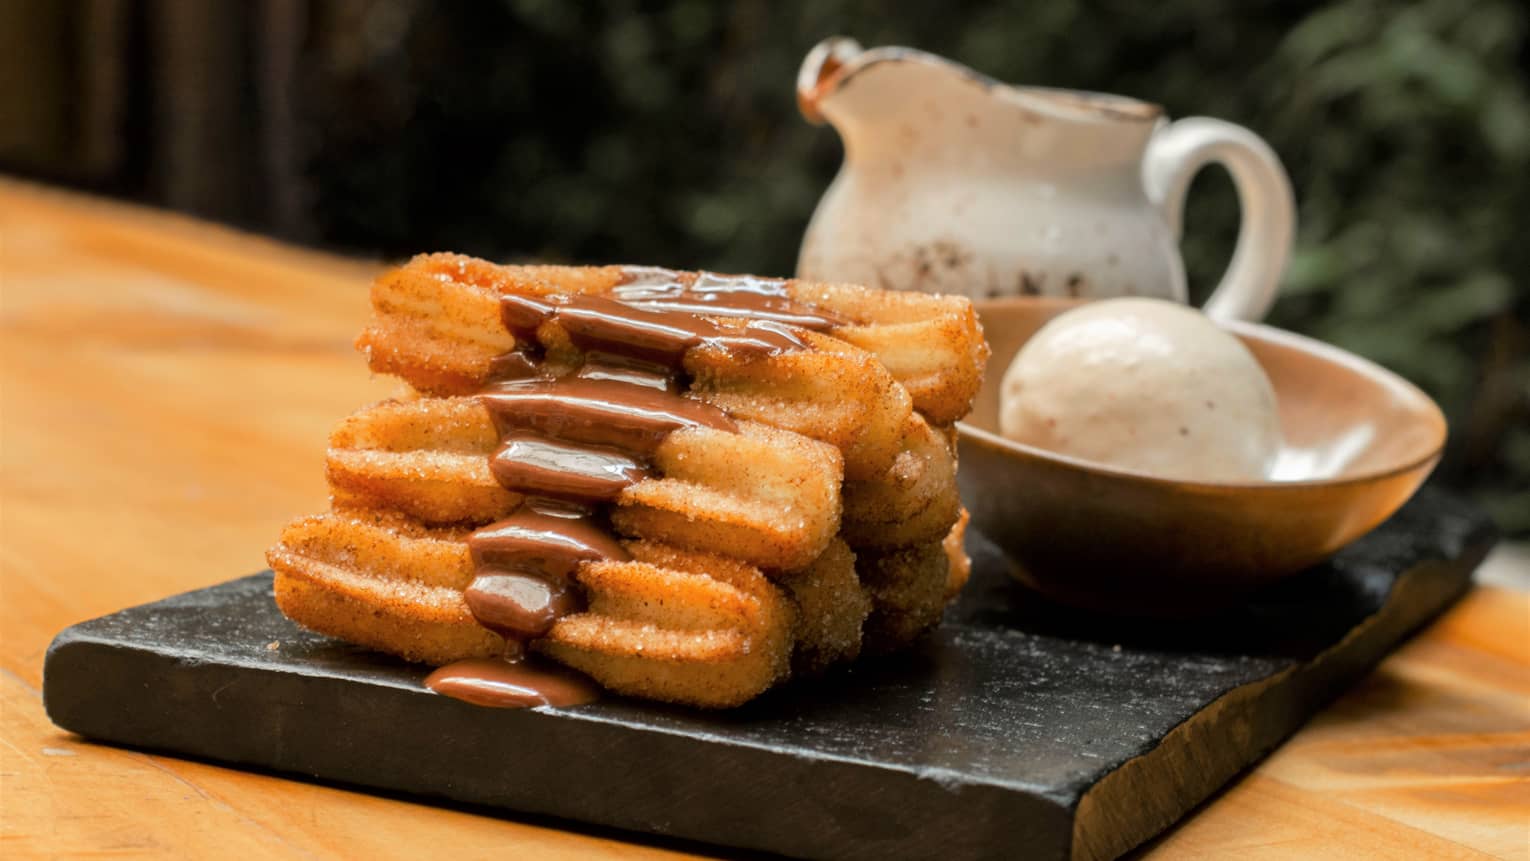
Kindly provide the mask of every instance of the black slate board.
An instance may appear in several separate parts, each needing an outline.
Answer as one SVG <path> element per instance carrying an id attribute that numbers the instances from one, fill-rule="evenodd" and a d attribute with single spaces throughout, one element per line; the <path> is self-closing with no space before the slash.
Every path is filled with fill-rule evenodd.
<path id="1" fill-rule="evenodd" d="M 422 669 L 299 630 L 276 612 L 267 572 L 73 626 L 58 635 L 47 656 L 44 693 L 47 712 L 59 726 L 94 738 L 371 787 L 788 855 L 843 858 L 1111 858 L 1160 831 L 1269 750 L 1403 638 L 1458 598 L 1494 538 L 1483 518 L 1453 499 L 1427 490 L 1388 523 L 1339 556 L 1222 616 L 1194 623 L 1122 623 L 1050 607 L 1011 584 L 994 545 L 974 537 L 974 580 L 941 629 L 908 655 L 855 666 L 821 681 L 791 685 L 731 713 L 701 713 L 614 698 L 569 711 L 503 711 L 478 708 L 426 692 Z"/>

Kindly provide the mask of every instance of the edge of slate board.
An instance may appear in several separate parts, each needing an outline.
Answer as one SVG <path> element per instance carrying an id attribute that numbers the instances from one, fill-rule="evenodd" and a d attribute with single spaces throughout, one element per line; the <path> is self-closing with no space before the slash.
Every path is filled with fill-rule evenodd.
<path id="1" fill-rule="evenodd" d="M 231 661 L 200 644 L 147 647 L 134 641 L 133 622 L 152 619 L 157 609 L 270 599 L 269 574 L 256 575 L 73 626 L 58 635 L 46 656 L 44 699 L 49 716 L 62 728 L 98 739 L 372 787 L 711 843 L 805 856 L 848 858 L 978 858 L 1022 852 L 1026 858 L 1113 858 L 1161 831 L 1272 749 L 1409 633 L 1434 617 L 1470 586 L 1470 573 L 1493 543 L 1492 529 L 1447 501 L 1420 505 L 1451 521 L 1419 543 L 1397 528 L 1374 564 L 1402 567 L 1377 611 L 1351 628 L 1339 643 L 1256 682 L 1235 686 L 1167 732 L 1151 749 L 1115 765 L 1077 794 L 824 753 L 803 745 L 771 747 L 696 729 L 697 723 L 633 720 L 649 713 L 665 718 L 665 707 L 621 706 L 607 712 L 504 712 L 447 701 L 419 687 L 422 675 L 356 649 L 339 664 L 279 665 L 259 656 Z M 609 761 L 645 764 L 641 779 L 615 779 Z M 198 632 L 205 639 L 261 636 L 232 627 Z M 566 733 L 581 733 L 600 749 L 570 748 Z M 700 747 L 708 763 L 703 775 L 688 767 Z M 451 737 L 433 738 L 421 727 L 442 727 Z M 484 770 L 485 755 L 508 766 Z M 561 749 L 567 756 L 524 755 Z M 1222 743 L 1233 732 L 1242 743 Z"/>
<path id="2" fill-rule="evenodd" d="M 100 740 L 382 789 L 685 839 L 802 857 L 880 858 L 976 858 L 998 846 L 1028 845 L 1036 858 L 1064 858 L 1073 813 L 1067 805 L 989 785 L 955 787 L 967 812 L 994 827 L 974 830 L 963 847 L 945 840 L 954 822 L 921 820 L 914 812 L 925 800 L 952 790 L 937 777 L 798 750 L 787 754 L 750 744 L 722 743 L 709 746 L 706 775 L 686 774 L 695 757 L 695 737 L 637 727 L 575 710 L 554 713 L 487 709 L 443 699 L 406 677 L 378 677 L 362 697 L 333 696 L 335 678 L 323 672 L 296 678 L 290 673 L 248 670 L 239 684 L 227 685 L 225 667 L 203 661 L 194 653 L 178 655 L 123 647 L 123 643 L 72 628 L 60 634 L 48 652 L 46 675 L 80 679 L 84 666 L 100 684 L 88 690 L 79 685 L 44 687 L 47 713 L 60 727 Z M 541 751 L 570 750 L 559 738 L 571 722 L 602 724 L 601 746 L 553 762 Z M 145 676 L 143 663 L 149 662 L 161 709 L 137 711 L 113 707 L 138 695 L 130 686 Z M 418 727 L 433 718 L 449 728 L 450 745 L 399 731 L 401 726 Z M 270 591 L 270 573 L 262 573 L 182 596 L 196 596 L 232 586 Z M 652 764 L 642 780 L 621 779 L 606 759 Z M 790 824 L 773 815 L 789 796 L 796 814 Z M 257 677 L 276 676 L 283 693 L 271 697 Z M 513 762 L 511 766 L 486 775 L 482 760 Z M 864 801 L 848 816 L 842 808 L 844 797 Z M 506 741 L 530 756 L 514 757 Z"/>
<path id="3" fill-rule="evenodd" d="M 1078 861 L 1115 858 L 1164 831 L 1243 771 L 1256 764 L 1414 632 L 1452 605 L 1471 585 L 1470 575 L 1491 547 L 1457 561 L 1430 560 L 1400 574 L 1383 609 L 1358 625 L 1338 644 L 1305 663 L 1299 663 L 1264 680 L 1236 687 L 1170 732 L 1154 750 L 1124 763 L 1087 790 L 1076 807 L 1071 858 Z M 1230 730 L 1244 734 L 1255 752 L 1252 758 L 1218 740 Z M 1179 795 L 1161 793 L 1163 770 L 1178 777 Z M 1278 702 L 1271 692 L 1282 687 L 1296 694 L 1298 702 Z M 1432 609 L 1420 620 L 1403 608 L 1410 603 Z M 1465 566 L 1464 577 L 1443 576 L 1441 569 Z"/>

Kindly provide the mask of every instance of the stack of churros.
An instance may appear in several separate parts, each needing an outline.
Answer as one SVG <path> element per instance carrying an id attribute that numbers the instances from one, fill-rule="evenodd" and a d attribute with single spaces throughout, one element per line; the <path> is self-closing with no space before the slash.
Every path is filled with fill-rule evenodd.
<path id="1" fill-rule="evenodd" d="M 342 421 L 330 438 L 327 464 L 333 510 L 291 523 L 269 555 L 280 609 L 306 628 L 431 665 L 537 654 L 577 670 L 617 693 L 705 707 L 740 705 L 792 675 L 814 674 L 863 654 L 895 651 L 935 625 L 968 574 L 955 474 L 954 426 L 976 395 L 989 351 L 967 299 L 806 282 L 636 267 L 501 266 L 455 254 L 421 256 L 377 280 L 372 293 L 374 319 L 357 341 L 372 370 L 400 376 L 413 389 L 409 397 L 373 405 Z"/>

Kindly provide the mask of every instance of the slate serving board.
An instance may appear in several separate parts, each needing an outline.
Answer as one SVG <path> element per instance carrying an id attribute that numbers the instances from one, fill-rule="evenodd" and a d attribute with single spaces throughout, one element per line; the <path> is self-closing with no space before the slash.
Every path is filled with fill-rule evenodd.
<path id="1" fill-rule="evenodd" d="M 431 694 L 420 685 L 425 670 L 299 630 L 277 612 L 266 572 L 72 626 L 57 636 L 46 658 L 44 696 L 48 714 L 61 727 L 98 739 L 390 790 L 742 848 L 823 858 L 1110 858 L 1165 828 L 1273 747 L 1403 638 L 1457 599 L 1494 537 L 1483 517 L 1449 497 L 1427 490 L 1382 527 L 1335 558 L 1221 616 L 1194 623 L 1130 623 L 1087 616 L 1045 604 L 1007 580 L 1004 557 L 980 535 L 973 538 L 974 578 L 942 628 L 909 654 L 855 666 L 817 682 L 792 684 L 732 713 L 702 713 L 613 698 L 571 710 L 504 711 L 479 708 Z"/>

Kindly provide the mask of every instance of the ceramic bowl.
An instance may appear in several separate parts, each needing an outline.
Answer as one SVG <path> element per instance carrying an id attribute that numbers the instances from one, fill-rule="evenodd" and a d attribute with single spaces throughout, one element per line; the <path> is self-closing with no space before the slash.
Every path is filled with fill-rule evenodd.
<path id="1" fill-rule="evenodd" d="M 1005 439 L 998 434 L 1000 380 L 1023 343 L 1051 318 L 1081 303 L 1072 299 L 1022 298 L 977 303 L 993 353 L 986 381 L 968 420 L 960 425 L 960 478 L 963 498 L 975 526 L 1007 552 L 1019 580 L 1057 602 L 1088 609 L 1132 615 L 1188 615 L 1228 605 L 1255 589 L 1318 563 L 1381 523 L 1412 495 L 1437 463 L 1446 435 L 1446 422 L 1437 405 L 1416 387 L 1376 365 L 1332 346 L 1267 326 L 1237 322 L 1220 323 L 1248 347 L 1274 383 L 1284 440 L 1274 480 L 1242 483 L 1188 481 L 1085 461 Z"/>

